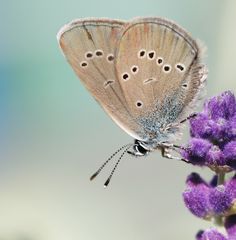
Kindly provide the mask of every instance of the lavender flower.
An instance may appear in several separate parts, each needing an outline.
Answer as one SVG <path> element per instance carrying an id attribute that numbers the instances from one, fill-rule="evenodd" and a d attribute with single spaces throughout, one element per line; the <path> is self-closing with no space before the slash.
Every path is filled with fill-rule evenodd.
<path id="1" fill-rule="evenodd" d="M 226 172 L 236 169 L 236 99 L 232 92 L 226 91 L 219 96 L 211 98 L 208 102 L 205 103 L 203 111 L 194 118 L 190 120 L 190 133 L 192 138 L 187 146 L 181 152 L 182 156 L 194 165 L 207 166 L 216 171 L 216 172 L 224 170 Z"/>
<path id="2" fill-rule="evenodd" d="M 234 177 L 229 177 L 225 181 L 225 176 L 228 172 L 232 172 L 236 170 L 236 100 L 232 92 L 226 91 L 219 96 L 211 98 L 208 102 L 205 103 L 203 111 L 197 114 L 196 117 L 190 120 L 190 132 L 191 138 L 187 146 L 183 147 L 181 153 L 182 157 L 194 165 L 203 166 L 207 166 L 216 173 L 211 181 L 207 182 L 198 173 L 193 173 L 188 176 L 186 183 L 186 188 L 183 193 L 183 197 L 186 207 L 196 216 L 203 219 L 211 220 L 218 225 L 224 226 L 227 234 L 223 234 L 214 228 L 199 231 L 196 236 L 196 240 L 236 240 L 236 171 Z"/>

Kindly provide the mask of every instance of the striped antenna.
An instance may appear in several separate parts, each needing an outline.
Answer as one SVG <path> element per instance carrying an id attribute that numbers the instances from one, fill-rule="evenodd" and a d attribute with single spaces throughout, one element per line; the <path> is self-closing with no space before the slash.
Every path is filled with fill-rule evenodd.
<path id="1" fill-rule="evenodd" d="M 133 145 L 131 144 L 127 144 L 125 145 L 120 148 L 109 157 L 101 166 L 90 178 L 90 181 L 92 181 L 101 171 L 114 156 L 122 150 L 122 149 L 127 148 L 127 150 Z"/>
<path id="2" fill-rule="evenodd" d="M 117 161 L 108 178 L 104 184 L 104 188 L 106 188 L 108 185 L 117 167 L 125 153 L 127 153 L 128 149 L 133 145 L 131 143 L 123 152 Z"/>

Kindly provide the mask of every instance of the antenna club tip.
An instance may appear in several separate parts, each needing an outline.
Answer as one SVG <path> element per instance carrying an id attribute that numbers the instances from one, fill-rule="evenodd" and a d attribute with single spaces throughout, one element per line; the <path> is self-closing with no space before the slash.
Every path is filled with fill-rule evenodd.
<path id="1" fill-rule="evenodd" d="M 110 181 L 110 178 L 108 178 L 104 184 L 104 188 L 106 188 L 108 185 Z"/>
<path id="2" fill-rule="evenodd" d="M 99 174 L 97 172 L 95 173 L 90 177 L 90 181 L 91 181 Z"/>

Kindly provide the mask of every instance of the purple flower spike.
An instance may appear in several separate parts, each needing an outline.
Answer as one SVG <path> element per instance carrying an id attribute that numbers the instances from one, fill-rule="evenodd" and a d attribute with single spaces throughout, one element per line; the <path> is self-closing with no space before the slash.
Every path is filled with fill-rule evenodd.
<path id="1" fill-rule="evenodd" d="M 225 227 L 229 237 L 229 240 L 235 240 L 236 238 L 236 215 L 230 215 L 232 216 L 227 217 L 225 221 Z"/>
<path id="2" fill-rule="evenodd" d="M 184 158 L 189 160 L 192 164 L 199 165 L 204 165 L 206 161 L 206 156 L 209 150 L 212 146 L 212 145 L 209 141 L 202 139 L 195 138 L 191 139 L 187 149 L 182 150 L 182 152 L 181 153 Z"/>
<path id="3" fill-rule="evenodd" d="M 193 173 L 188 177 L 187 182 L 187 189 L 183 192 L 183 196 L 185 204 L 190 211 L 195 215 L 198 217 L 203 218 L 207 218 L 209 215 L 211 211 L 210 210 L 209 198 L 210 188 L 201 178 L 198 174 L 194 173 Z"/>
<path id="4" fill-rule="evenodd" d="M 207 230 L 203 231 L 205 232 L 201 231 L 196 235 L 196 240 L 227 240 L 227 238 L 222 234 L 215 229 L 209 229 Z"/>
<path id="5" fill-rule="evenodd" d="M 225 145 L 223 152 L 226 160 L 227 165 L 228 165 L 233 168 L 236 169 L 236 141 L 233 141 L 229 142 L 229 143 Z"/>
<path id="6" fill-rule="evenodd" d="M 232 206 L 233 202 L 232 202 L 233 200 L 232 195 L 228 192 L 226 187 L 222 185 L 220 185 L 215 188 L 212 189 L 209 195 L 209 200 L 211 207 L 216 215 L 220 215 L 223 214 Z"/>
<path id="7" fill-rule="evenodd" d="M 217 120 L 215 119 L 222 118 L 227 119 L 231 118 L 235 115 L 236 111 L 236 100 L 233 93 L 230 91 L 226 91 L 219 96 L 213 97 L 205 106 L 205 110 L 207 110 L 210 115 L 212 119 Z"/>
<path id="8" fill-rule="evenodd" d="M 196 236 L 196 240 L 236 240 L 236 99 L 232 92 L 226 91 L 220 95 L 212 98 L 204 104 L 204 110 L 193 118 L 190 119 L 190 132 L 191 138 L 187 146 L 182 148 L 180 152 L 183 158 L 187 160 L 194 165 L 207 166 L 216 173 L 216 174 L 209 183 L 204 181 L 196 172 L 188 176 L 186 183 L 187 187 L 183 194 L 183 198 L 186 206 L 195 216 L 209 220 L 213 218 L 215 223 L 221 226 L 224 222 L 227 233 L 227 237 L 215 229 L 210 229 L 203 231 L 199 231 Z M 225 174 L 235 171 L 235 177 L 225 179 Z"/>

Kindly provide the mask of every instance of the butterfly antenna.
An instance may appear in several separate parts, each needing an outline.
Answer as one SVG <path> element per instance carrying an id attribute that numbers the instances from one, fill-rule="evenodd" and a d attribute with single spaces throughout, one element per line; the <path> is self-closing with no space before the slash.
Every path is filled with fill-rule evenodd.
<path id="1" fill-rule="evenodd" d="M 101 166 L 90 178 L 90 181 L 92 181 L 101 171 L 113 157 L 123 149 L 127 147 L 130 147 L 131 145 L 132 144 L 127 144 L 125 145 L 120 148 L 109 157 Z"/>
<path id="2" fill-rule="evenodd" d="M 108 178 L 104 184 L 105 189 L 108 185 L 117 167 L 125 153 L 127 153 L 127 152 L 132 145 L 131 143 L 123 152 L 117 161 Z"/>

